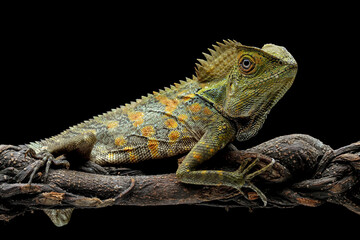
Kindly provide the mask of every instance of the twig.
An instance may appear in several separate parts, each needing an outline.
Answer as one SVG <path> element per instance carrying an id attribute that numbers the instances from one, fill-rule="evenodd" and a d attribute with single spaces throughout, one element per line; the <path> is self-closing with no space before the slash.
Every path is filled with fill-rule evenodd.
<path id="1" fill-rule="evenodd" d="M 41 182 L 41 172 L 34 176 L 35 182 L 31 184 L 15 182 L 16 176 L 20 171 L 36 160 L 27 154 L 28 148 L 23 146 L 0 145 L 0 219 L 7 221 L 27 211 L 36 209 L 61 208 L 97 208 L 115 205 L 157 206 L 162 205 L 195 204 L 222 207 L 244 207 L 255 208 L 264 206 L 255 192 L 245 188 L 243 194 L 231 188 L 187 185 L 179 182 L 174 173 L 157 175 L 147 175 L 143 174 L 126 176 L 118 175 L 103 175 L 63 169 L 51 169 L 46 182 Z M 315 207 L 327 202 L 342 205 L 360 215 L 360 191 L 359 184 L 360 162 L 360 141 L 335 150 L 309 135 L 294 134 L 276 138 L 244 151 L 233 150 L 220 153 L 205 167 L 210 168 L 236 169 L 242 160 L 261 156 L 257 168 L 262 167 L 269 163 L 273 157 L 276 161 L 272 168 L 254 179 L 255 185 L 264 192 L 268 200 L 268 207 L 294 207 L 299 205 Z"/>

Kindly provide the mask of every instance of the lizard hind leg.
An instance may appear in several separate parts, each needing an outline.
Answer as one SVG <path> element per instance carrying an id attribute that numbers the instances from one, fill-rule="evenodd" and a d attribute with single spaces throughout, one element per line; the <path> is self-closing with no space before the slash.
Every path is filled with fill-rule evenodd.
<path id="1" fill-rule="evenodd" d="M 30 144 L 26 155 L 36 160 L 30 164 L 17 174 L 16 179 L 18 182 L 22 182 L 25 178 L 30 177 L 28 182 L 30 185 L 34 177 L 41 167 L 45 166 L 44 177 L 45 182 L 51 165 L 63 166 L 67 168 L 71 167 L 69 161 L 71 161 L 71 166 L 87 172 L 96 173 L 107 174 L 107 171 L 97 164 L 90 161 L 90 154 L 96 142 L 96 137 L 94 133 L 86 132 L 87 133 L 78 134 L 70 136 L 66 135 L 52 139 L 43 142 L 43 148 L 38 148 L 35 144 L 35 148 L 33 149 L 34 145 Z M 69 159 L 79 160 L 81 161 L 72 161 Z"/>

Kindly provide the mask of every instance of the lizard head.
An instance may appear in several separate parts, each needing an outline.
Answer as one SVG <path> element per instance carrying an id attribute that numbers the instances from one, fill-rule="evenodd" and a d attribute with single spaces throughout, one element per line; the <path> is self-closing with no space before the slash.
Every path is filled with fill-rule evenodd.
<path id="1" fill-rule="evenodd" d="M 207 61 L 200 60 L 200 64 L 197 64 L 197 78 L 202 88 L 197 94 L 213 103 L 216 108 L 225 116 L 236 121 L 239 127 L 237 138 L 239 140 L 245 140 L 255 135 L 262 125 L 271 109 L 282 97 L 291 86 L 297 73 L 297 64 L 295 60 L 285 48 L 271 44 L 265 44 L 261 49 L 254 47 L 245 46 L 233 41 L 224 41 L 224 43 L 214 47 L 216 51 L 210 50 L 212 56 L 205 54 Z"/>

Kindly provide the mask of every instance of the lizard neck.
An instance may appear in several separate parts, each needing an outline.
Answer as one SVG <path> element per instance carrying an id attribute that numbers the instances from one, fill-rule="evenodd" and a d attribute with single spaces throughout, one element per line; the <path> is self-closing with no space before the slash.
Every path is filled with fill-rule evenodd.
<path id="1" fill-rule="evenodd" d="M 261 128 L 270 110 L 272 104 L 256 105 L 243 105 L 244 113 L 240 116 L 234 117 L 227 112 L 224 107 L 226 103 L 228 82 L 226 78 L 213 83 L 212 81 L 211 86 L 207 85 L 206 86 L 202 85 L 202 87 L 196 94 L 202 98 L 206 101 L 210 102 L 221 115 L 229 120 L 235 124 L 237 131 L 236 139 L 239 141 L 245 141 L 256 135 Z M 260 108 L 255 107 L 259 106 Z"/>
<path id="2" fill-rule="evenodd" d="M 205 100 L 211 103 L 223 116 L 227 116 L 227 115 L 223 107 L 226 100 L 226 96 L 227 90 L 226 91 L 227 85 L 227 79 L 223 79 L 218 81 L 205 84 L 201 84 L 201 88 L 196 94 Z"/>

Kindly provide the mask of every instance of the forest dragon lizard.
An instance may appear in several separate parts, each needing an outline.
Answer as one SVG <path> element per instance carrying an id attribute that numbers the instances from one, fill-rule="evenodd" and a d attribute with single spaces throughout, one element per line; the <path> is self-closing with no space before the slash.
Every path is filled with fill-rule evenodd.
<path id="1" fill-rule="evenodd" d="M 183 183 L 202 185 L 230 186 L 239 190 L 243 187 L 252 188 L 266 204 L 266 196 L 250 182 L 251 178 L 261 173 L 273 163 L 249 175 L 243 166 L 236 171 L 204 170 L 199 169 L 200 164 L 208 160 L 229 143 L 235 140 L 244 141 L 254 136 L 262 126 L 271 108 L 278 102 L 293 83 L 297 70 L 297 62 L 285 48 L 271 44 L 264 45 L 261 49 L 254 47 L 245 46 L 235 41 L 228 40 L 213 46 L 209 54 L 204 53 L 205 59 L 196 64 L 196 74 L 191 78 L 137 100 L 72 127 L 57 135 L 47 139 L 26 144 L 38 154 L 49 153 L 55 156 L 74 154 L 100 166 L 128 164 L 154 159 L 160 159 L 183 154 L 187 154 L 175 173 L 177 177 Z M 47 212 L 57 226 L 65 225 L 70 219 L 69 214 L 61 211 L 51 210 Z M 38 168 L 56 161 L 53 157 L 47 157 Z M 35 168 L 30 177 L 30 182 L 35 172 Z"/>

